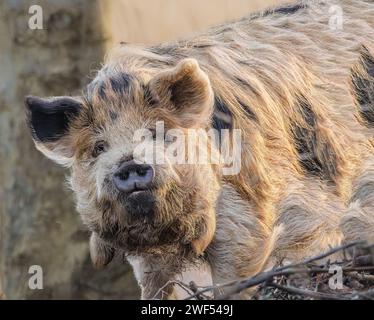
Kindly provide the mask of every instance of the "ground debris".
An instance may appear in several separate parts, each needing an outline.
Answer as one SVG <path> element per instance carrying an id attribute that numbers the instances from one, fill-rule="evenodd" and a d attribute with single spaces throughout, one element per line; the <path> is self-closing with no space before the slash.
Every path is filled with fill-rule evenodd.
<path id="1" fill-rule="evenodd" d="M 319 299 L 338 300 L 374 300 L 374 246 L 361 241 L 358 241 L 333 248 L 327 252 L 295 264 L 279 265 L 270 270 L 240 281 L 233 281 L 221 285 L 208 287 L 198 287 L 193 283 L 188 284 L 178 283 L 179 286 L 183 286 L 185 290 L 191 294 L 187 299 L 197 299 L 201 300 L 212 299 L 214 290 L 216 292 L 215 299 L 232 299 L 242 292 L 250 289 L 254 290 L 251 299 L 258 300 L 315 300 Z M 343 258 L 339 260 L 333 260 L 335 253 L 343 253 Z M 327 259 L 327 262 L 320 262 Z"/>

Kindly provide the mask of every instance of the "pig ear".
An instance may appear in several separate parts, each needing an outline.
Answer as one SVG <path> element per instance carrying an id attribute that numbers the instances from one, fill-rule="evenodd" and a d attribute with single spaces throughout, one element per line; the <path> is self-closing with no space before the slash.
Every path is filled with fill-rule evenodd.
<path id="1" fill-rule="evenodd" d="M 25 100 L 27 111 L 28 124 L 31 130 L 33 139 L 38 149 L 49 158 L 63 165 L 69 165 L 73 156 L 72 142 L 69 133 L 71 122 L 79 113 L 81 109 L 81 102 L 77 99 L 70 97 L 55 97 L 46 99 L 31 96 L 27 96 Z"/>
<path id="2" fill-rule="evenodd" d="M 178 63 L 176 67 L 170 69 L 162 72 L 153 78 L 149 84 L 150 91 L 154 93 L 161 106 L 165 107 L 169 107 L 172 111 L 176 113 L 176 119 L 180 121 L 182 126 L 187 127 L 198 126 L 209 120 L 213 111 L 213 94 L 210 82 L 207 74 L 200 69 L 198 62 L 194 59 L 184 59 Z"/>

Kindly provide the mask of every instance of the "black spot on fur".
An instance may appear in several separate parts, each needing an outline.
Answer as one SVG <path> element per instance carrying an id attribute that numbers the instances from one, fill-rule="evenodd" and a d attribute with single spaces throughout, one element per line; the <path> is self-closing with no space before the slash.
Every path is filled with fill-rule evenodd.
<path id="1" fill-rule="evenodd" d="M 374 58 L 367 49 L 364 49 L 361 56 L 361 67 L 364 71 L 364 73 L 353 70 L 352 73 L 352 81 L 354 90 L 358 103 L 360 107 L 360 111 L 362 116 L 369 125 L 374 126 Z"/>
<path id="2" fill-rule="evenodd" d="M 294 137 L 296 149 L 299 155 L 299 161 L 307 173 L 318 176 L 331 182 L 335 181 L 335 177 L 338 175 L 336 153 L 332 145 L 322 137 L 318 136 L 316 130 L 317 118 L 308 101 L 302 96 L 298 101 L 298 107 L 305 123 L 294 124 L 292 129 Z"/>
<path id="3" fill-rule="evenodd" d="M 307 4 L 297 3 L 298 4 L 289 5 L 285 5 L 274 8 L 271 8 L 264 11 L 256 14 L 256 13 L 250 17 L 250 20 L 254 20 L 259 18 L 277 14 L 289 15 L 294 14 L 303 9 L 308 7 Z"/>
<path id="4" fill-rule="evenodd" d="M 91 98 L 96 93 L 102 100 L 106 100 L 106 92 L 109 90 L 114 92 L 119 95 L 123 95 L 128 93 L 131 82 L 134 80 L 132 75 L 125 73 L 118 73 L 110 76 L 109 74 L 103 79 L 99 78 L 95 79 L 90 83 L 87 86 L 85 90 L 85 95 L 90 102 Z M 102 72 L 106 71 L 103 68 Z"/>
<path id="5" fill-rule="evenodd" d="M 317 157 L 315 153 L 316 137 L 315 129 L 316 121 L 315 114 L 306 100 L 302 98 L 298 102 L 300 111 L 305 122 L 305 126 L 294 124 L 292 128 L 295 142 L 296 149 L 298 153 L 300 162 L 303 168 L 309 173 L 315 175 L 323 175 L 323 168 L 321 163 Z"/>
<path id="6" fill-rule="evenodd" d="M 214 43 L 210 43 L 202 42 L 200 43 L 195 43 L 193 44 L 193 48 L 203 49 L 205 48 L 209 48 L 215 46 L 215 44 Z"/>
<path id="7" fill-rule="evenodd" d="M 304 99 L 299 99 L 299 104 L 301 112 L 302 115 L 305 121 L 309 126 L 314 128 L 316 124 L 316 119 L 315 115 L 308 102 Z"/>
<path id="8" fill-rule="evenodd" d="M 25 102 L 28 109 L 28 119 L 30 128 L 31 128 L 34 139 L 41 142 L 51 142 L 56 141 L 68 131 L 70 122 L 74 117 L 78 115 L 81 109 L 81 105 L 79 101 L 69 97 L 64 97 L 52 99 L 44 99 L 28 96 Z"/>
<path id="9" fill-rule="evenodd" d="M 283 6 L 276 8 L 273 12 L 277 14 L 293 14 L 306 7 L 306 5 L 300 4 L 297 4 L 293 5 L 289 5 Z"/>
<path id="10" fill-rule="evenodd" d="M 109 78 L 109 80 L 112 90 L 118 94 L 120 94 L 126 91 L 129 87 L 132 79 L 131 75 L 130 75 L 126 73 L 121 73 Z"/>
<path id="11" fill-rule="evenodd" d="M 157 104 L 158 102 L 158 101 L 151 92 L 149 86 L 147 85 L 143 85 L 143 94 L 144 100 L 148 105 L 153 106 Z"/>
<path id="12" fill-rule="evenodd" d="M 217 130 L 219 131 L 223 129 L 232 129 L 233 121 L 233 116 L 227 105 L 220 99 L 217 97 L 215 97 L 214 108 L 214 112 L 212 120 L 212 127 Z"/>
<path id="13" fill-rule="evenodd" d="M 111 110 L 109 112 L 110 117 L 112 121 L 116 120 L 118 117 L 118 113 L 115 112 Z"/>

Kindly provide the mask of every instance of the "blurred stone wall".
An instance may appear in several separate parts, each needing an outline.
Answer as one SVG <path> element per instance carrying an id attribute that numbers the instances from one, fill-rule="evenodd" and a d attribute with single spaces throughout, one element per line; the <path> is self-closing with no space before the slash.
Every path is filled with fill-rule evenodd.
<path id="1" fill-rule="evenodd" d="M 150 1 L 144 0 L 117 0 L 113 1 L 101 0 L 103 5 L 107 11 L 107 17 L 104 21 L 110 28 L 113 41 L 118 42 L 123 41 L 133 43 L 154 43 L 166 41 L 204 30 L 210 26 L 233 20 L 246 15 L 255 10 L 263 9 L 275 4 L 279 4 L 283 2 L 289 2 L 295 0 L 154 0 Z"/>
<path id="2" fill-rule="evenodd" d="M 2 0 L 0 4 L 0 192 L 0 225 L 1 229 L 0 260 L 1 289 L 9 299 L 38 298 L 138 298 L 138 290 L 128 266 L 122 266 L 117 263 L 100 272 L 92 269 L 89 259 L 87 247 L 88 235 L 84 229 L 74 208 L 71 192 L 64 185 L 65 171 L 41 155 L 34 147 L 25 124 L 23 100 L 29 94 L 44 96 L 54 95 L 75 94 L 89 80 L 87 76 L 91 69 L 97 68 L 103 56 L 107 37 L 102 26 L 99 7 L 94 0 L 47 0 L 37 2 L 43 9 L 44 30 L 30 30 L 28 26 L 30 1 Z M 28 286 L 28 270 L 31 265 L 41 265 L 44 273 L 44 290 L 30 290 Z"/>
<path id="3" fill-rule="evenodd" d="M 43 8 L 43 30 L 29 30 L 28 25 L 30 0 L 1 0 L 0 5 L 0 298 L 4 296 L 9 299 L 46 299 L 139 298 L 139 291 L 128 266 L 115 262 L 102 271 L 92 270 L 88 253 L 88 234 L 83 227 L 75 210 L 71 193 L 63 184 L 67 172 L 42 156 L 34 147 L 25 122 L 23 99 L 28 94 L 43 96 L 77 94 L 84 84 L 88 82 L 91 71 L 97 69 L 108 47 L 112 44 L 119 41 L 148 43 L 167 40 L 203 29 L 210 25 L 245 15 L 252 9 L 269 5 L 273 0 L 154 0 L 41 0 L 36 2 Z M 31 265 L 40 265 L 44 272 L 44 290 L 30 290 L 28 286 L 29 275 L 28 270 Z"/>

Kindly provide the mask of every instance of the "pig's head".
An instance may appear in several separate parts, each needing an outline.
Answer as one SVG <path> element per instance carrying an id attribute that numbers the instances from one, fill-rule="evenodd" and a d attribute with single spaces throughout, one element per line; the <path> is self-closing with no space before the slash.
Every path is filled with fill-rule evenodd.
<path id="1" fill-rule="evenodd" d="M 170 252 L 201 255 L 212 240 L 215 230 L 215 205 L 219 190 L 219 168 L 213 164 L 177 163 L 168 160 L 168 154 L 164 152 L 164 161 L 158 164 L 155 156 L 152 163 L 139 161 L 134 152 L 140 146 L 152 146 L 154 155 L 159 154 L 175 141 L 158 137 L 155 123 L 163 123 L 164 130 L 177 129 L 181 132 L 186 132 L 190 129 L 206 129 L 210 126 L 213 109 L 213 92 L 208 78 L 194 59 L 184 59 L 175 66 L 159 71 L 149 72 L 145 69 L 126 70 L 119 64 L 110 64 L 102 69 L 80 97 L 57 97 L 46 99 L 31 97 L 26 98 L 29 124 L 36 147 L 46 156 L 71 170 L 70 184 L 76 196 L 78 209 L 84 223 L 94 235 L 91 251 L 101 251 L 97 239 L 109 246 L 137 254 Z"/>

